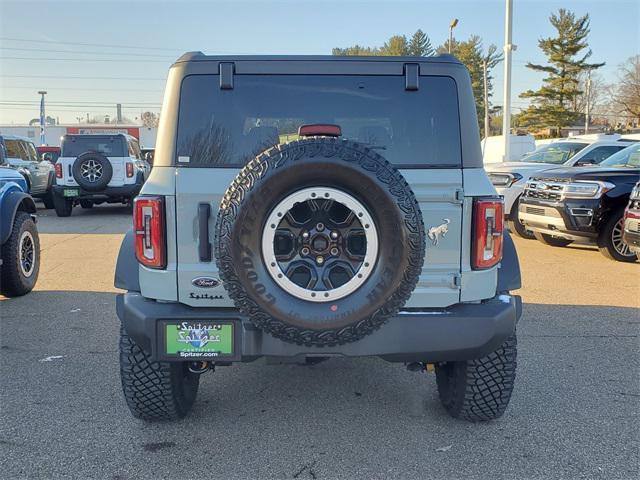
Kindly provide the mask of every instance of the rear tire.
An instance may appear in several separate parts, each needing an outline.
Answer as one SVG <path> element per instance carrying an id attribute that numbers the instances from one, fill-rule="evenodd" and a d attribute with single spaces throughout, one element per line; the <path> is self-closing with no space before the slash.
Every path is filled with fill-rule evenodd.
<path id="1" fill-rule="evenodd" d="M 0 273 L 0 292 L 7 297 L 15 297 L 24 295 L 30 292 L 34 287 L 38 278 L 40 262 L 40 244 L 36 224 L 29 214 L 23 211 L 18 211 L 13 222 L 12 232 L 8 239 L 1 247 L 3 263 Z"/>
<path id="2" fill-rule="evenodd" d="M 474 360 L 446 363 L 435 367 L 437 386 L 440 399 L 443 406 L 452 417 L 462 419 L 473 422 L 493 420 L 502 416 L 510 401 L 516 375 L 517 357 L 517 339 L 514 333 L 495 351 L 484 357 Z"/>
<path id="3" fill-rule="evenodd" d="M 623 211 L 619 210 L 611 215 L 605 224 L 598 238 L 597 243 L 600 252 L 606 257 L 612 260 L 623 262 L 637 262 L 638 256 L 632 252 L 622 239 L 623 227 Z"/>
<path id="4" fill-rule="evenodd" d="M 155 362 L 150 360 L 150 355 L 137 345 L 121 325 L 120 336 L 120 370 L 123 391 L 127 405 L 134 417 L 145 420 L 175 420 L 184 417 L 191 409 L 195 400 L 199 385 L 199 375 L 190 372 L 186 363 Z"/>
<path id="5" fill-rule="evenodd" d="M 53 192 L 50 188 L 42 198 L 42 200 L 46 209 L 53 209 L 55 208 L 53 196 Z"/>
<path id="6" fill-rule="evenodd" d="M 566 247 L 574 241 L 551 236 L 552 235 L 544 234 L 538 232 L 533 233 L 537 240 L 547 245 L 557 247 Z"/>
<path id="7" fill-rule="evenodd" d="M 73 207 L 73 200 L 69 200 L 65 198 L 61 197 L 57 195 L 53 195 L 53 201 L 56 214 L 59 217 L 68 217 L 71 215 Z"/>

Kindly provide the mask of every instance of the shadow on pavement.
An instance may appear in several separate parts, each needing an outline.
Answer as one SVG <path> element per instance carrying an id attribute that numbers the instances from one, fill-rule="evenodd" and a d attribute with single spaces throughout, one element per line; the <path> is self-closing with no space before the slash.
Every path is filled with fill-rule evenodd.
<path id="1" fill-rule="evenodd" d="M 89 210 L 79 207 L 74 207 L 71 217 L 58 217 L 53 209 L 45 209 L 40 203 L 37 213 L 39 234 L 85 234 L 89 233 L 96 234 L 116 234 L 125 233 L 132 225 L 132 213 L 129 207 L 118 204 L 104 204 L 95 206 Z"/>
<path id="2" fill-rule="evenodd" d="M 626 477 L 636 467 L 627 447 L 637 441 L 637 417 L 640 388 L 638 356 L 639 312 L 634 308 L 527 304 L 519 328 L 519 370 L 512 403 L 503 419 L 483 425 L 451 420 L 439 405 L 433 375 L 408 372 L 402 364 L 390 364 L 378 359 L 333 359 L 313 366 L 267 365 L 264 360 L 224 367 L 202 377 L 200 392 L 192 413 L 180 422 L 149 424 L 132 419 L 125 405 L 119 385 L 117 341 L 119 323 L 115 314 L 114 293 L 42 291 L 2 302 L 2 358 L 4 435 L 0 439 L 11 458 L 22 458 L 35 447 L 40 453 L 27 464 L 9 464 L 6 476 L 147 477 L 190 478 L 195 457 L 199 472 L 215 472 L 215 478 L 427 478 L 452 478 L 460 476 L 481 478 L 574 477 L 604 468 L 606 478 Z M 450 451 L 436 450 L 451 445 Z"/>

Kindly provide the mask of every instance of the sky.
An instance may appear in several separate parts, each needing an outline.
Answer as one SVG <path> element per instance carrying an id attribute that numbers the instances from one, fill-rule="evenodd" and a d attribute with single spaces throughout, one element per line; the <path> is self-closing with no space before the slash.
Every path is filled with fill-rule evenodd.
<path id="1" fill-rule="evenodd" d="M 38 116 L 39 90 L 47 90 L 47 114 L 58 118 L 63 123 L 77 122 L 80 117 L 108 114 L 115 117 L 115 103 L 122 103 L 124 116 L 134 120 L 145 110 L 159 111 L 167 72 L 173 60 L 186 51 L 199 50 L 209 54 L 330 54 L 333 47 L 357 44 L 369 46 L 382 45 L 391 35 L 402 34 L 409 36 L 419 28 L 426 32 L 435 46 L 446 42 L 451 18 L 460 19 L 453 36 L 461 41 L 475 34 L 482 36 L 485 45 L 496 44 L 501 49 L 504 42 L 504 0 L 467 0 L 325 1 L 321 0 L 172 2 L 160 0 L 101 0 L 35 2 L 0 0 L 0 124 L 23 124 Z M 512 100 L 515 111 L 527 103 L 518 97 L 519 92 L 540 87 L 542 76 L 524 67 L 527 62 L 544 62 L 545 58 L 537 46 L 539 38 L 553 35 L 554 31 L 548 20 L 549 15 L 563 7 L 582 15 L 589 12 L 591 19 L 590 47 L 593 51 L 592 62 L 607 62 L 599 71 L 606 82 L 614 82 L 617 66 L 631 56 L 640 53 L 640 0 L 513 0 L 513 42 L 517 47 L 513 57 Z M 503 64 L 493 71 L 495 88 L 492 104 L 502 105 Z"/>

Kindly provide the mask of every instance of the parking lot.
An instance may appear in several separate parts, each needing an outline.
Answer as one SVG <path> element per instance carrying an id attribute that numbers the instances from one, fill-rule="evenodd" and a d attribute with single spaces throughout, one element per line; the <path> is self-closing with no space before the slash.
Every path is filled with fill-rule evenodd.
<path id="1" fill-rule="evenodd" d="M 519 327 L 519 368 L 513 399 L 503 419 L 486 424 L 471 424 L 449 418 L 438 403 L 434 375 L 408 372 L 403 366 L 374 359 L 348 360 L 334 359 L 312 366 L 272 365 L 262 361 L 219 369 L 205 376 L 193 412 L 182 422 L 148 424 L 131 418 L 119 386 L 117 339 L 119 323 L 115 314 L 113 276 L 119 243 L 131 220 L 127 208 L 101 206 L 88 210 L 75 209 L 72 218 L 57 218 L 51 210 L 40 210 L 42 265 L 36 290 L 25 297 L 1 301 L 2 424 L 0 428 L 0 470 L 3 478 L 263 478 L 636 478 L 639 473 L 640 353 L 638 335 L 640 328 L 640 266 L 609 261 L 591 247 L 551 248 L 535 241 L 516 241 L 523 273 L 524 314 Z"/>

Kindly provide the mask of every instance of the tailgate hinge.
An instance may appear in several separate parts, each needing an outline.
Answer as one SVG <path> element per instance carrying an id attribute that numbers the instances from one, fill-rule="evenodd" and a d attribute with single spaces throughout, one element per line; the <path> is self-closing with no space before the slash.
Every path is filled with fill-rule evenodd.
<path id="1" fill-rule="evenodd" d="M 453 288 L 458 289 L 462 288 L 461 287 L 461 275 L 457 274 L 455 274 L 452 279 Z"/>
<path id="2" fill-rule="evenodd" d="M 463 203 L 464 199 L 464 191 L 461 189 L 456 189 L 455 193 L 455 197 L 456 203 Z"/>

